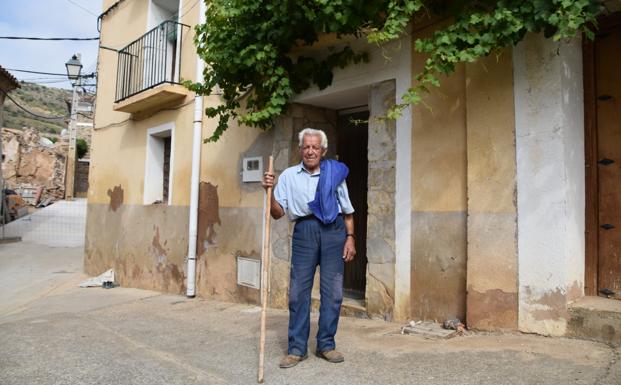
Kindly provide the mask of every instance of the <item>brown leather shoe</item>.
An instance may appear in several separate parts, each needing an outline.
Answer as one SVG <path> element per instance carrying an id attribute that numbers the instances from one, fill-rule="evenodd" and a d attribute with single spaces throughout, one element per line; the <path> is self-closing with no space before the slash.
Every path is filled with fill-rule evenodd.
<path id="1" fill-rule="evenodd" d="M 322 358 L 332 363 L 339 363 L 344 362 L 344 358 L 343 354 L 335 350 L 330 350 L 328 351 L 317 351 L 316 354 L 317 357 Z"/>
<path id="2" fill-rule="evenodd" d="M 305 355 L 303 356 L 288 354 L 281 359 L 279 366 L 281 368 L 290 368 L 295 366 L 300 362 L 304 360 L 309 356 Z"/>

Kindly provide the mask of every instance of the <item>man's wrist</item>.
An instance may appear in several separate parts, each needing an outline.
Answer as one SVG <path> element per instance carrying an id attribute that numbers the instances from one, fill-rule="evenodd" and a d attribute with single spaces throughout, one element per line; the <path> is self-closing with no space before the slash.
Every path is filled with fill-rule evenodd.
<path id="1" fill-rule="evenodd" d="M 355 234 L 351 233 L 347 233 L 346 236 L 346 237 L 350 237 L 355 240 L 356 236 L 355 238 Z"/>

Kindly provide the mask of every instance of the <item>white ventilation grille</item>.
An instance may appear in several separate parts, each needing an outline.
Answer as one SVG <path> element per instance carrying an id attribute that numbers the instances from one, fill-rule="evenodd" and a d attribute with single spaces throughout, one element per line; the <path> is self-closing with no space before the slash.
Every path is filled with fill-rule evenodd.
<path id="1" fill-rule="evenodd" d="M 237 284 L 240 285 L 258 289 L 260 288 L 261 262 L 257 259 L 252 259 L 241 257 L 237 257 Z"/>

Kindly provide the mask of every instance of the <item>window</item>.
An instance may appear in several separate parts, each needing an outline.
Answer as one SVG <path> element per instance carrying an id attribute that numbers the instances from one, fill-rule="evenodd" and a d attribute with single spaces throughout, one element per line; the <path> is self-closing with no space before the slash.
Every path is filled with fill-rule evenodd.
<path id="1" fill-rule="evenodd" d="M 171 204 L 172 200 L 172 175 L 174 168 L 174 123 L 170 123 L 149 129 L 147 133 L 146 154 L 143 204 L 153 204 L 158 203 Z"/>

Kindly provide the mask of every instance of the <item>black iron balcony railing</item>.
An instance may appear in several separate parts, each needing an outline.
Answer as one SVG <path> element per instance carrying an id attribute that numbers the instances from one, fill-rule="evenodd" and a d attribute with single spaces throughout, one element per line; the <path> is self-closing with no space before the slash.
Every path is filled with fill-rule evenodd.
<path id="1" fill-rule="evenodd" d="M 169 20 L 162 23 L 122 49 L 118 53 L 117 84 L 115 102 L 119 102 L 134 95 L 164 83 L 179 84 L 179 72 L 181 61 L 181 44 L 183 36 L 183 30 L 189 26 Z"/>

